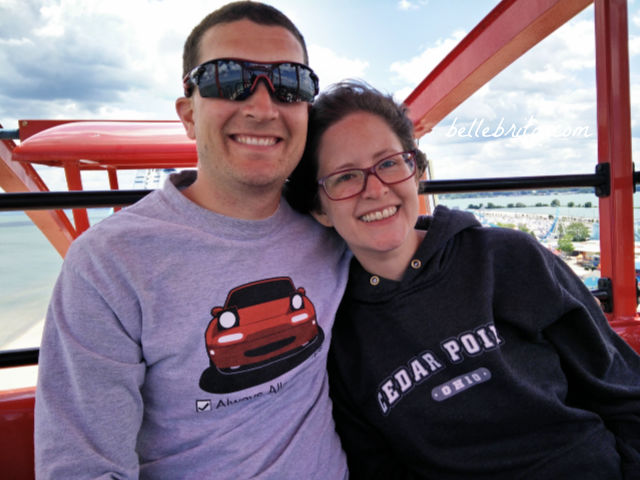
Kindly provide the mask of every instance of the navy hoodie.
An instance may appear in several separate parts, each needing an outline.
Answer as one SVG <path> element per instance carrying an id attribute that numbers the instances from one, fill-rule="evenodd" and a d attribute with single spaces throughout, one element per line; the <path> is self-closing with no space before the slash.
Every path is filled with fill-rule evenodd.
<path id="1" fill-rule="evenodd" d="M 525 233 L 506 229 L 482 227 L 471 214 L 438 207 L 433 216 L 419 219 L 417 227 L 428 231 L 400 282 L 367 273 L 353 258 L 348 286 L 334 326 L 329 368 L 335 420 L 347 455 L 352 478 L 489 479 L 597 479 L 640 478 L 640 357 L 611 330 L 595 298 L 565 263 Z"/>

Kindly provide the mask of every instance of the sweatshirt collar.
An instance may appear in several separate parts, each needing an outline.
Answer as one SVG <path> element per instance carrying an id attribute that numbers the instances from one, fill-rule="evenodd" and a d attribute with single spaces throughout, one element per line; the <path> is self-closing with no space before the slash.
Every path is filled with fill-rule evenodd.
<path id="1" fill-rule="evenodd" d="M 445 248 L 455 235 L 468 228 L 481 226 L 471 213 L 450 210 L 443 206 L 438 206 L 435 210 L 433 216 L 425 216 L 419 217 L 415 228 L 428 231 L 423 240 L 409 263 L 401 280 L 395 281 L 370 273 L 363 268 L 355 257 L 352 259 L 350 271 L 348 291 L 353 297 L 372 302 L 385 301 L 420 278 L 426 281 L 435 281 L 443 271 L 447 253 Z"/>

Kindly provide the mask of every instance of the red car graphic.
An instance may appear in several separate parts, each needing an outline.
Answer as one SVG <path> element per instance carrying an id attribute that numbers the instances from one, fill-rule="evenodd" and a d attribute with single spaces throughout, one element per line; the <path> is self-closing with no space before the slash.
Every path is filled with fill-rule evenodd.
<path id="1" fill-rule="evenodd" d="M 213 317 L 205 333 L 206 348 L 211 362 L 221 372 L 231 372 L 265 364 L 283 357 L 297 349 L 305 347 L 318 336 L 319 329 L 313 305 L 305 295 L 304 287 L 296 289 L 289 277 L 280 277 L 252 282 L 230 290 L 224 306 L 211 309 Z"/>

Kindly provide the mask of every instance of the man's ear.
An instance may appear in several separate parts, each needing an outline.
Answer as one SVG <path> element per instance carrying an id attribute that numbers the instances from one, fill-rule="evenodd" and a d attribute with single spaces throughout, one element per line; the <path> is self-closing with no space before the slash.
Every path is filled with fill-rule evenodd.
<path id="1" fill-rule="evenodd" d="M 188 138 L 195 139 L 195 127 L 193 107 L 193 103 L 192 98 L 181 97 L 176 100 L 175 108 L 178 115 L 185 129 Z"/>
<path id="2" fill-rule="evenodd" d="M 322 211 L 312 210 L 310 213 L 319 223 L 326 227 L 333 227 L 333 223 L 331 221 L 329 217 L 326 213 Z"/>

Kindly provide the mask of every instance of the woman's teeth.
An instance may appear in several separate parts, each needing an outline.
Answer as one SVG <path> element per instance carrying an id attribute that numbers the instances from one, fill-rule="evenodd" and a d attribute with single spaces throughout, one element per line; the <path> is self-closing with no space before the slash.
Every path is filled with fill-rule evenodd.
<path id="1" fill-rule="evenodd" d="M 389 217 L 393 215 L 397 212 L 398 208 L 394 206 L 395 207 L 388 207 L 381 211 L 372 212 L 367 214 L 360 217 L 361 220 L 365 222 L 371 222 L 381 220 Z"/>

